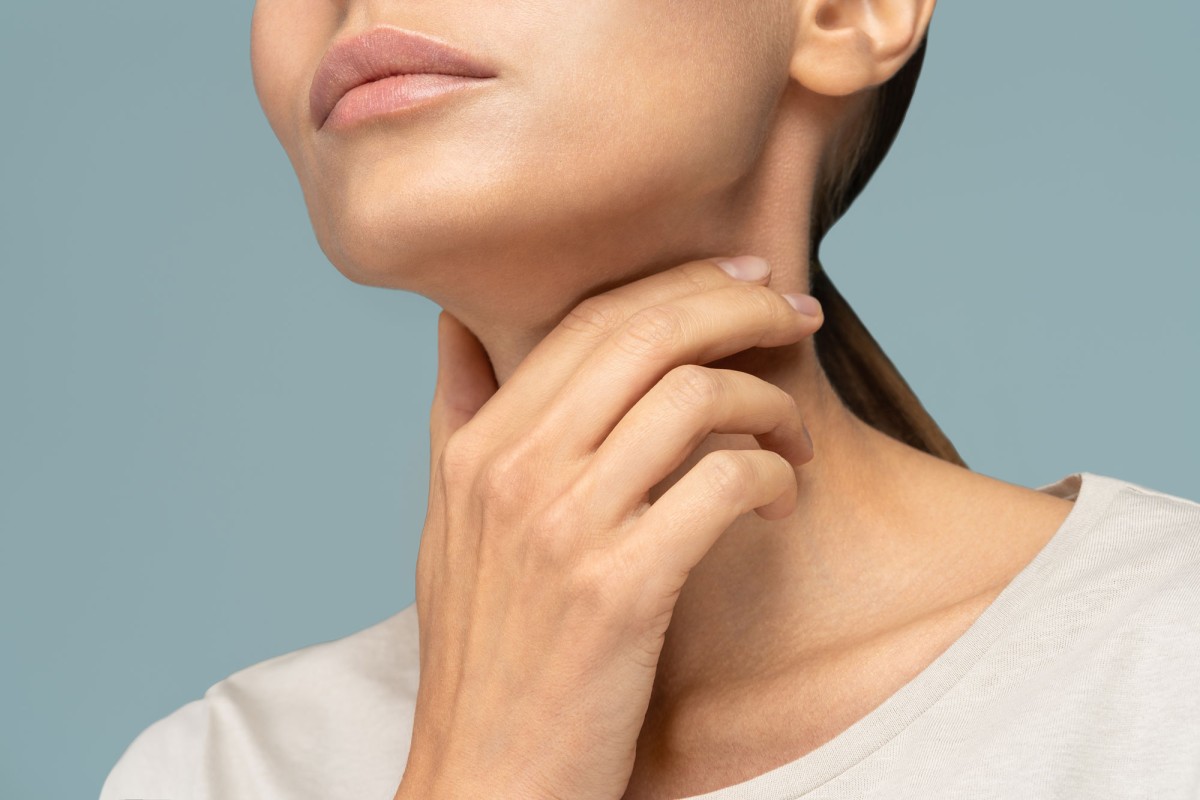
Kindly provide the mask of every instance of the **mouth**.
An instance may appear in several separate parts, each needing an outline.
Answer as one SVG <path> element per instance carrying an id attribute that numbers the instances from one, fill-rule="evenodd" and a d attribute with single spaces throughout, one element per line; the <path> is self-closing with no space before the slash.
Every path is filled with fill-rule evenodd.
<path id="1" fill-rule="evenodd" d="M 389 26 L 378 26 L 358 35 L 336 41 L 326 52 L 316 70 L 310 87 L 309 104 L 312 122 L 318 130 L 327 124 L 337 107 L 337 122 L 345 124 L 361 117 L 412 104 L 429 97 L 495 76 L 496 71 L 462 51 L 425 35 Z"/>

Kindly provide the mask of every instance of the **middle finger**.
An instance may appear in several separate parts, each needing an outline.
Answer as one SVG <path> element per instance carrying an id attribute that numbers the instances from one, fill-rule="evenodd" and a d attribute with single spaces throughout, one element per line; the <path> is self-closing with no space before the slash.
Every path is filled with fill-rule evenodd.
<path id="1" fill-rule="evenodd" d="M 820 310 L 815 317 L 796 310 L 782 294 L 761 285 L 738 284 L 699 293 L 640 310 L 583 360 L 576 372 L 569 377 L 541 419 L 540 429 L 577 457 L 593 453 L 635 403 L 670 370 L 685 363 L 703 364 L 750 348 L 779 346 L 795 342 L 817 331 L 824 320 Z"/>
<path id="2" fill-rule="evenodd" d="M 487 429 L 507 434 L 548 405 L 564 383 L 586 357 L 641 309 L 718 288 L 748 284 L 763 285 L 770 280 L 770 270 L 764 259 L 753 256 L 741 256 L 733 258 L 709 258 L 686 263 L 619 286 L 586 299 L 574 307 L 560 323 L 536 345 L 477 415 Z M 756 263 L 764 267 L 758 277 L 743 279 L 733 277 L 718 265 L 718 261 L 732 261 L 741 266 L 752 266 Z"/>

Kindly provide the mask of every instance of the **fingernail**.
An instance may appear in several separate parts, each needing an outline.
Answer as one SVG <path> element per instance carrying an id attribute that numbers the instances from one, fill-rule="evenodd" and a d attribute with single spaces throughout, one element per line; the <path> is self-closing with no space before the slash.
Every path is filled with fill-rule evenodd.
<path id="1" fill-rule="evenodd" d="M 819 301 L 811 295 L 800 293 L 784 293 L 783 296 L 794 309 L 801 313 L 811 316 L 819 316 L 821 312 L 821 306 Z"/>
<path id="2" fill-rule="evenodd" d="M 740 280 L 757 280 L 766 276 L 770 271 L 770 267 L 767 261 L 761 257 L 750 255 L 742 255 L 738 257 L 717 259 L 716 263 L 731 276 Z"/>

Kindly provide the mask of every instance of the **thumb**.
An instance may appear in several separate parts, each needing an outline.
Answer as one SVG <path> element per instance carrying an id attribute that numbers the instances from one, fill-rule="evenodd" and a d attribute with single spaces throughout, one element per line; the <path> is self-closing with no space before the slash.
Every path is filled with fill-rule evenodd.
<path id="1" fill-rule="evenodd" d="M 436 465 L 448 438 L 472 417 L 498 389 L 491 362 L 483 346 L 470 330 L 444 309 L 438 316 L 438 360 L 437 375 L 430 415 L 430 459 L 431 469 Z"/>

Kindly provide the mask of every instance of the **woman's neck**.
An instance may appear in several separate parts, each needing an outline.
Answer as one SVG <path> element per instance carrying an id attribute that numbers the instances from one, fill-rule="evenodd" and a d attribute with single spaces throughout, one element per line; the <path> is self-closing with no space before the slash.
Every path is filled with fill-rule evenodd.
<path id="1" fill-rule="evenodd" d="M 1065 511 L 1056 501 L 964 469 L 897 441 L 864 423 L 844 405 L 819 363 L 812 337 L 789 346 L 749 349 L 706 365 L 749 372 L 791 393 L 814 441 L 815 458 L 797 468 L 798 496 L 796 511 L 784 519 L 767 520 L 750 511 L 736 519 L 687 577 L 668 629 L 643 732 L 647 752 L 671 752 L 694 766 L 729 729 L 722 698 L 761 696 L 780 713 L 789 714 L 764 687 L 785 675 L 791 687 L 812 684 L 808 677 L 834 653 L 850 653 L 864 640 L 892 641 L 892 632 L 910 630 L 916 639 L 929 639 L 930 631 L 910 626 L 914 619 L 937 618 L 942 609 L 962 609 L 1016 573 L 1057 527 Z M 544 327 L 477 331 L 503 383 L 545 334 Z M 716 449 L 754 449 L 760 446 L 750 434 L 709 434 L 679 467 L 650 490 L 653 503 L 706 454 Z M 979 537 L 979 518 L 989 518 L 989 536 Z M 747 719 L 741 705 L 731 719 Z M 795 274 L 780 279 L 795 285 Z M 808 703 L 809 714 L 822 711 Z"/>
<path id="2" fill-rule="evenodd" d="M 690 575 L 677 604 L 662 657 L 655 703 L 670 704 L 702 687 L 752 679 L 754 670 L 790 662 L 862 629 L 855 627 L 863 614 L 896 590 L 897 573 L 888 562 L 900 548 L 918 553 L 903 491 L 902 476 L 934 460 L 867 426 L 845 407 L 822 370 L 811 338 L 784 347 L 751 349 L 708 363 L 708 367 L 744 370 L 784 389 L 793 396 L 814 441 L 816 457 L 798 469 L 798 507 L 789 517 L 771 521 L 749 512 L 736 520 Z M 475 330 L 487 350 L 501 385 L 513 374 L 526 354 L 546 335 L 544 325 L 532 330 Z M 706 453 L 718 449 L 756 449 L 759 443 L 749 434 L 709 434 L 681 466 L 651 490 L 650 502 L 657 500 Z M 806 284 L 784 273 L 782 283 Z"/>
<path id="3" fill-rule="evenodd" d="M 788 346 L 750 349 L 708 365 L 751 372 L 791 393 L 814 440 L 815 458 L 797 469 L 798 505 L 784 520 L 766 520 L 752 512 L 739 516 L 690 574 L 675 608 L 660 661 L 647 726 L 677 717 L 730 684 L 750 685 L 767 671 L 778 671 L 902 621 L 920 605 L 957 602 L 994 576 L 970 573 L 965 556 L 980 549 L 959 524 L 977 512 L 962 498 L 979 499 L 985 479 L 893 439 L 859 420 L 842 402 L 819 364 L 812 338 Z M 688 241 L 687 248 L 657 249 L 645 243 L 639 269 L 621 269 L 596 239 L 583 249 L 537 243 L 541 249 L 491 254 L 473 271 L 427 269 L 423 294 L 449 310 L 480 338 L 502 386 L 543 338 L 584 298 L 695 258 L 753 253 L 772 263 L 770 287 L 781 292 L 808 291 L 808 226 L 808 197 L 815 177 L 804 170 L 816 159 L 796 155 L 815 138 L 796 128 L 806 116 L 784 116 L 764 145 L 760 168 L 683 226 L 658 225 L 642 243 L 669 232 Z M 652 503 L 711 450 L 758 448 L 751 435 L 709 434 L 686 461 L 649 493 Z M 636 251 L 639 239 L 625 236 L 618 245 Z"/>

